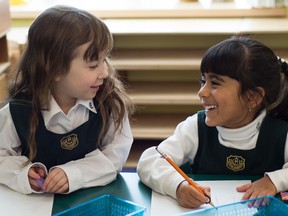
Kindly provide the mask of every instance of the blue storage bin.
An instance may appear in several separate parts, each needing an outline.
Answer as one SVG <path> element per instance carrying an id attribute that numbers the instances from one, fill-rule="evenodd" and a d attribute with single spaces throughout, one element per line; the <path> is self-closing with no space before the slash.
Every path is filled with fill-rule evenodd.
<path id="1" fill-rule="evenodd" d="M 136 204 L 132 202 L 121 199 L 107 194 L 101 196 L 94 199 L 88 201 L 79 205 L 64 211 L 53 215 L 54 216 L 143 216 L 144 214 L 145 208 Z"/>
<path id="2" fill-rule="evenodd" d="M 202 216 L 253 216 L 277 216 L 288 215 L 288 205 L 279 200 L 274 197 L 270 196 L 265 196 L 265 197 L 247 200 L 230 204 L 225 205 L 217 207 L 217 210 L 216 208 L 212 208 L 196 211 L 186 212 L 186 213 L 179 215 L 182 216 L 195 216 L 193 215 Z M 263 198 L 269 199 L 268 200 L 269 204 L 265 206 L 260 206 L 259 208 L 251 207 L 248 206 L 248 203 L 262 199 Z"/>

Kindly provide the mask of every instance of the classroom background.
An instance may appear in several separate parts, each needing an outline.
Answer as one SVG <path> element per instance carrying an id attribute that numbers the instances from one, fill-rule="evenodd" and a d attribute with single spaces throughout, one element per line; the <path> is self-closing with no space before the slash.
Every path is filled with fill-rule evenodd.
<path id="1" fill-rule="evenodd" d="M 275 51 L 281 57 L 288 60 L 288 8 L 287 10 L 288 0 L 136 0 L 9 0 L 0 0 L 0 102 L 4 101 L 7 95 L 8 85 L 13 78 L 12 70 L 25 47 L 28 28 L 35 18 L 48 7 L 59 4 L 75 6 L 89 11 L 104 20 L 113 34 L 115 42 L 115 47 L 112 53 L 112 63 L 126 85 L 128 92 L 136 106 L 136 112 L 131 121 L 132 129 L 135 140 L 129 157 L 124 170 L 134 171 L 140 155 L 147 147 L 158 144 L 164 139 L 171 135 L 178 123 L 202 108 L 197 95 L 200 77 L 199 68 L 202 55 L 207 48 L 236 33 L 245 33 L 253 35 Z"/>

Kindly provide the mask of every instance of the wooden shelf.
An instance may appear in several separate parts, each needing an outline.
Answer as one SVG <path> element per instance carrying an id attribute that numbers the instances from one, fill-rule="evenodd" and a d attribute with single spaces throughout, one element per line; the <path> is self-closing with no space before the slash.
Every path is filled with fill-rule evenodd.
<path id="1" fill-rule="evenodd" d="M 6 63 L 0 63 L 0 74 L 5 72 L 6 70 L 7 72 L 8 67 L 9 69 L 10 63 L 8 62 L 4 62 Z"/>
<path id="2" fill-rule="evenodd" d="M 150 83 L 144 82 L 135 82 L 128 88 L 128 92 L 130 96 L 135 104 L 145 104 L 149 105 L 154 104 L 163 105 L 170 105 L 174 104 L 183 105 L 199 105 L 200 101 L 197 93 L 199 89 L 199 83 L 183 82 L 154 82 Z"/>
<path id="3" fill-rule="evenodd" d="M 4 36 L 0 37 L 0 48 L 1 46 L 0 55 L 0 63 L 5 63 L 9 61 L 8 52 L 8 44 L 6 35 L 2 35 Z"/>
<path id="4" fill-rule="evenodd" d="M 248 5 L 241 6 L 237 5 L 232 1 L 223 3 L 219 2 L 212 2 L 208 7 L 198 2 L 186 2 L 178 0 L 172 1 L 155 0 L 152 4 L 150 1 L 134 0 L 125 0 L 124 3 L 118 0 L 107 0 L 103 1 L 99 0 L 94 0 L 93 3 L 89 0 L 83 0 L 81 1 L 65 1 L 65 4 L 81 8 L 87 10 L 101 18 L 105 19 L 110 18 L 118 19 L 127 18 L 185 18 L 222 17 L 226 18 L 237 17 L 283 17 L 286 15 L 286 11 L 285 7 L 275 8 L 253 8 Z M 47 8 L 57 4 L 64 4 L 60 1 L 54 0 L 53 1 L 47 0 L 42 0 L 41 3 L 34 1 L 25 5 L 11 6 L 12 19 L 33 19 Z"/>
<path id="5" fill-rule="evenodd" d="M 173 134 L 173 132 L 175 128 L 180 122 L 184 120 L 188 117 L 187 113 L 170 114 L 166 114 L 156 113 L 158 114 L 150 113 L 143 113 L 145 114 L 140 114 L 135 116 L 135 122 L 132 122 L 132 129 L 133 135 L 135 139 L 164 139 Z"/>
<path id="6" fill-rule="evenodd" d="M 113 67 L 117 70 L 123 70 L 127 71 L 132 70 L 143 70 L 152 71 L 161 70 L 165 71 L 170 70 L 199 70 L 200 63 L 203 55 L 205 51 L 204 49 L 181 49 L 177 48 L 173 49 L 127 49 L 123 49 L 117 50 L 117 47 L 111 55 L 112 63 Z M 277 48 L 279 49 L 274 49 L 275 53 L 283 56 L 288 57 L 287 49 Z"/>
<path id="7" fill-rule="evenodd" d="M 280 8 L 262 8 L 254 9 L 256 8 L 248 9 L 239 9 L 235 8 L 231 9 L 227 8 L 223 9 L 219 8 L 217 9 L 209 8 L 211 9 L 196 8 L 191 5 L 185 5 L 181 8 L 172 9 L 136 10 L 128 10 L 124 11 L 110 10 L 104 11 L 96 10 L 90 11 L 94 14 L 104 19 L 111 18 L 148 18 L 146 17 L 153 18 L 199 18 L 216 17 L 220 18 L 243 17 L 283 17 L 286 15 L 286 11 L 284 7 Z"/>
<path id="8" fill-rule="evenodd" d="M 8 92 L 7 79 L 7 75 L 5 73 L 1 73 L 3 74 L 0 74 L 0 104 L 6 99 Z"/>
<path id="9" fill-rule="evenodd" d="M 130 154 L 127 161 L 125 165 L 125 169 L 129 171 L 136 171 L 136 167 L 139 159 L 142 153 L 149 147 L 153 146 L 157 146 L 163 140 L 161 139 L 152 140 L 150 139 L 135 139 L 132 146 L 131 151 L 134 154 Z"/>
<path id="10" fill-rule="evenodd" d="M 226 34 L 232 34 L 244 32 L 248 32 L 257 34 L 262 33 L 288 33 L 288 21 L 287 17 L 279 18 L 218 18 L 210 17 L 208 18 L 183 18 L 175 19 L 171 18 L 163 19 L 109 19 L 105 20 L 109 28 L 114 35 L 120 35 L 133 36 L 142 34 L 149 40 L 149 35 L 162 35 L 162 39 L 165 40 L 163 36 L 176 35 L 201 35 L 199 36 L 209 35 L 216 36 Z M 175 45 L 182 42 L 174 39 L 173 44 Z M 148 41 L 141 41 L 146 45 Z M 171 43 L 166 45 L 171 46 Z"/>
<path id="11" fill-rule="evenodd" d="M 141 49 L 137 50 L 133 49 L 125 49 L 121 50 L 116 50 L 112 55 L 112 62 L 115 69 L 120 70 L 177 70 L 194 70 L 199 69 L 201 58 L 203 54 L 203 50 L 191 49 Z"/>

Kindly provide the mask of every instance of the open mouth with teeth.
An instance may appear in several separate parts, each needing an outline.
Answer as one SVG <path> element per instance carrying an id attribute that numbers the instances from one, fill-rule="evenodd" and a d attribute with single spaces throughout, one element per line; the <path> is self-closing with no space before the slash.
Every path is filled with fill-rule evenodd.
<path id="1" fill-rule="evenodd" d="M 205 111 L 210 111 L 216 108 L 216 105 L 212 105 L 208 106 L 205 106 Z"/>

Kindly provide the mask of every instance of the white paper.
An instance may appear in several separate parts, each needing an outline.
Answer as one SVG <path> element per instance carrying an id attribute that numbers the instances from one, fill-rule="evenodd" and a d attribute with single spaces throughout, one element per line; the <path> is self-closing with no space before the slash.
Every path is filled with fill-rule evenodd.
<path id="1" fill-rule="evenodd" d="M 3 185 L 0 185 L 0 209 L 1 215 L 18 216 L 51 216 L 53 204 L 54 196 L 53 194 L 33 194 L 25 195 L 14 191 L 7 187 Z"/>
<path id="2" fill-rule="evenodd" d="M 252 182 L 249 180 L 237 180 L 233 181 L 229 180 L 223 180 L 219 181 L 196 181 L 199 185 L 203 185 L 211 187 L 211 199 L 214 205 L 217 206 L 238 202 L 242 199 L 243 193 L 236 192 L 236 187 Z M 160 216 L 158 215 L 173 216 L 178 215 L 182 213 L 188 212 L 193 210 L 197 211 L 206 208 L 211 208 L 211 205 L 207 204 L 203 205 L 199 208 L 195 209 L 189 209 L 179 206 L 176 200 L 169 196 L 162 195 L 156 192 L 152 192 L 151 205 L 151 216 Z"/>

